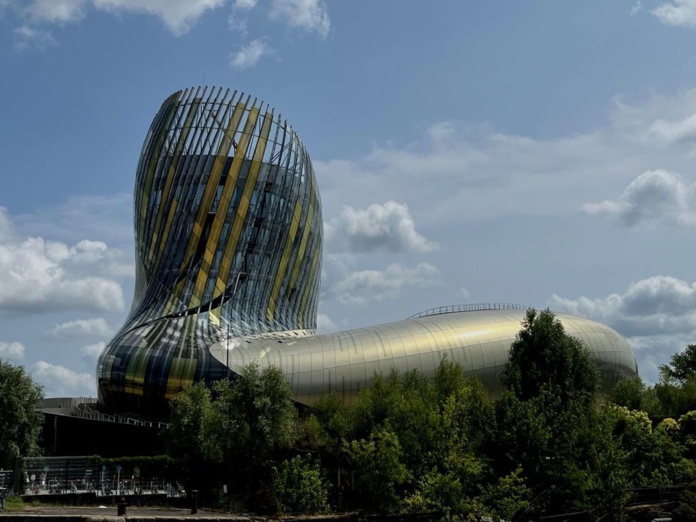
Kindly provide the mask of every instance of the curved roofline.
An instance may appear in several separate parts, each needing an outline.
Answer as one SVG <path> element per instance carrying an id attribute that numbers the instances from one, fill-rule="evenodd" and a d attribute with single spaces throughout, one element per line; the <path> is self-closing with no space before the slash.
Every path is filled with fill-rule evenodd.
<path id="1" fill-rule="evenodd" d="M 511 303 L 476 303 L 470 304 L 450 305 L 432 308 L 418 313 L 407 318 L 407 320 L 451 313 L 498 310 L 526 310 L 530 308 L 530 306 Z"/>

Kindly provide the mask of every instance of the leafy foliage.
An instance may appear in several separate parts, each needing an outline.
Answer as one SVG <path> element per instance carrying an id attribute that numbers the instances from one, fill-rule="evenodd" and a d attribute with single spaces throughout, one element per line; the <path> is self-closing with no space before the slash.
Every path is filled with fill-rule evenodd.
<path id="1" fill-rule="evenodd" d="M 682 383 L 686 382 L 690 378 L 696 377 L 696 344 L 689 344 L 682 352 L 672 355 L 668 365 L 661 365 L 659 370 L 664 380 L 668 380 L 672 379 Z"/>
<path id="2" fill-rule="evenodd" d="M 36 410 L 38 402 L 43 396 L 42 388 L 34 382 L 32 378 L 22 366 L 16 366 L 8 362 L 0 360 L 0 468 L 13 468 L 16 458 L 23 456 L 29 456 L 37 454 L 39 450 L 38 443 L 43 420 L 43 415 Z"/>
<path id="3" fill-rule="evenodd" d="M 408 470 L 402 461 L 403 455 L 399 441 L 395 434 L 386 428 L 377 429 L 368 439 L 355 440 L 346 444 L 346 453 L 353 464 L 356 472 L 356 491 L 364 500 L 366 507 L 379 511 L 391 511 L 398 510 L 401 503 L 398 488 L 405 483 L 409 476 Z"/>
<path id="4" fill-rule="evenodd" d="M 466 377 L 461 365 L 443 358 L 432 379 L 417 372 L 374 374 L 372 386 L 362 389 L 349 405 L 338 395 L 323 396 L 311 409 L 298 412 L 292 401 L 289 385 L 277 368 L 244 367 L 238 380 L 218 382 L 210 390 L 198 384 L 186 390 L 172 402 L 174 410 L 168 434 L 172 453 L 204 469 L 246 496 L 247 505 L 256 511 L 321 512 L 331 509 L 359 509 L 377 512 L 438 511 L 444 521 L 472 519 L 474 513 L 502 519 L 573 510 L 589 510 L 598 519 L 621 520 L 632 487 L 655 487 L 696 481 L 696 376 L 689 373 L 691 350 L 672 360 L 669 372 L 664 369 L 661 383 L 646 387 L 640 379 L 627 379 L 616 386 L 612 403 L 598 394 L 598 373 L 584 345 L 564 333 L 562 325 L 550 312 L 529 310 L 517 339 L 512 346 L 504 380 L 507 390 L 493 403 L 478 380 Z M 689 505 L 694 493 L 687 490 L 679 512 L 685 521 L 692 517 Z"/>
<path id="5" fill-rule="evenodd" d="M 297 512 L 307 514 L 313 514 L 327 511 L 329 507 L 328 498 L 328 484 L 322 477 L 321 471 L 318 462 L 309 457 L 295 456 L 293 459 L 283 461 L 276 469 L 277 477 L 275 484 L 277 497 L 283 512 Z"/>
<path id="6" fill-rule="evenodd" d="M 505 384 L 517 397 L 524 401 L 538 397 L 545 391 L 549 397 L 557 397 L 563 407 L 573 401 L 591 402 L 595 398 L 599 381 L 599 375 L 589 352 L 577 338 L 566 335 L 562 324 L 548 309 L 538 313 L 533 307 L 527 311 L 522 327 L 511 347 L 505 374 Z"/>

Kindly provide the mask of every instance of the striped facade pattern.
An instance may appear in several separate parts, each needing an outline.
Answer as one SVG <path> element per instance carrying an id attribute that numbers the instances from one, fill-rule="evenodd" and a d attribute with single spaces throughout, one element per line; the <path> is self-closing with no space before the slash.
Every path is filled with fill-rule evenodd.
<path id="1" fill-rule="evenodd" d="M 213 380 L 226 376 L 227 368 L 210 356 L 209 347 L 229 337 L 279 335 L 305 336 L 315 334 L 322 245 L 322 210 L 311 161 L 299 137 L 275 110 L 245 94 L 220 89 L 196 88 L 174 93 L 162 104 L 145 139 L 137 171 L 134 210 L 136 257 L 136 286 L 133 304 L 124 325 L 103 351 L 97 365 L 99 401 L 115 409 L 158 410 L 183 387 L 197 380 Z"/>
<path id="2" fill-rule="evenodd" d="M 323 225 L 320 199 L 311 161 L 298 136 L 272 109 L 246 95 L 221 89 L 198 88 L 174 93 L 162 105 L 147 134 L 138 164 L 134 206 L 136 257 L 136 285 L 133 303 L 124 325 L 103 351 L 97 365 L 99 403 L 110 410 L 156 417 L 167 416 L 167 401 L 190 383 L 233 377 L 243 364 L 276 365 L 286 374 L 298 403 L 310 404 L 325 393 L 337 393 L 348 403 L 378 372 L 418 370 L 431 376 L 443 356 L 460 363 L 467 374 L 477 375 L 492 396 L 499 395 L 509 348 L 521 326 L 527 308 L 513 305 L 473 305 L 434 309 L 402 321 L 325 335 L 316 335 Z M 558 313 L 567 332 L 583 341 L 600 369 L 604 391 L 610 391 L 620 379 L 637 375 L 635 356 L 625 339 L 608 327 L 581 317 Z"/>

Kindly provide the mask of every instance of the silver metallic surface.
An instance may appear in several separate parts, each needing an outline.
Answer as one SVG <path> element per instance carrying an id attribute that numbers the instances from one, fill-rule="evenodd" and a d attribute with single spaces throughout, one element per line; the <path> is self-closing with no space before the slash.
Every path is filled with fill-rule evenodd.
<path id="1" fill-rule="evenodd" d="M 459 312 L 444 312 L 371 327 L 318 336 L 262 339 L 242 338 L 233 340 L 230 344 L 218 343 L 211 347 L 212 356 L 224 363 L 229 360 L 232 371 L 255 361 L 263 367 L 277 365 L 287 376 L 297 401 L 309 405 L 323 394 L 333 392 L 349 402 L 360 389 L 370 385 L 375 372 L 388 373 L 393 368 L 401 371 L 418 370 L 427 375 L 432 375 L 443 357 L 461 364 L 466 374 L 475 374 L 493 397 L 503 392 L 501 379 L 511 344 L 520 330 L 525 316 L 524 306 L 514 309 L 488 309 Z M 556 314 L 568 334 L 580 339 L 591 353 L 600 371 L 603 390 L 611 390 L 620 379 L 638 374 L 633 350 L 620 335 L 606 326 L 582 317 L 566 314 Z"/>

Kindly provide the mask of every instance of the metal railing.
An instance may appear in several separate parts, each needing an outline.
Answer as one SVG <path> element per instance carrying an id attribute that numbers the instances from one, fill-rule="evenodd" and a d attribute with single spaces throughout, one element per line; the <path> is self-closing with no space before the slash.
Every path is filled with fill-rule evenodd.
<path id="1" fill-rule="evenodd" d="M 38 410 L 48 413 L 73 416 L 85 419 L 106 422 L 162 429 L 167 427 L 167 423 L 120 415 L 103 413 L 97 410 L 97 400 L 93 398 L 79 397 L 74 398 L 55 398 L 43 399 L 39 404 Z"/>
<path id="2" fill-rule="evenodd" d="M 443 306 L 429 309 L 408 317 L 407 319 L 414 319 L 451 313 L 494 310 L 526 310 L 530 307 L 524 305 L 509 303 L 475 303 L 477 304 L 453 305 Z"/>
<path id="3" fill-rule="evenodd" d="M 183 492 L 177 481 L 172 476 L 172 471 L 166 473 L 151 464 L 132 462 L 120 464 L 106 464 L 89 457 L 32 457 L 24 459 L 23 495 L 95 494 L 97 496 L 124 495 L 166 495 L 171 497 L 182 496 Z"/>
<path id="4" fill-rule="evenodd" d="M 83 403 L 74 408 L 72 415 L 80 418 L 105 422 L 108 422 L 161 429 L 165 428 L 169 425 L 163 422 L 140 419 L 113 414 L 106 414 L 98 411 L 90 407 L 87 403 Z"/>

